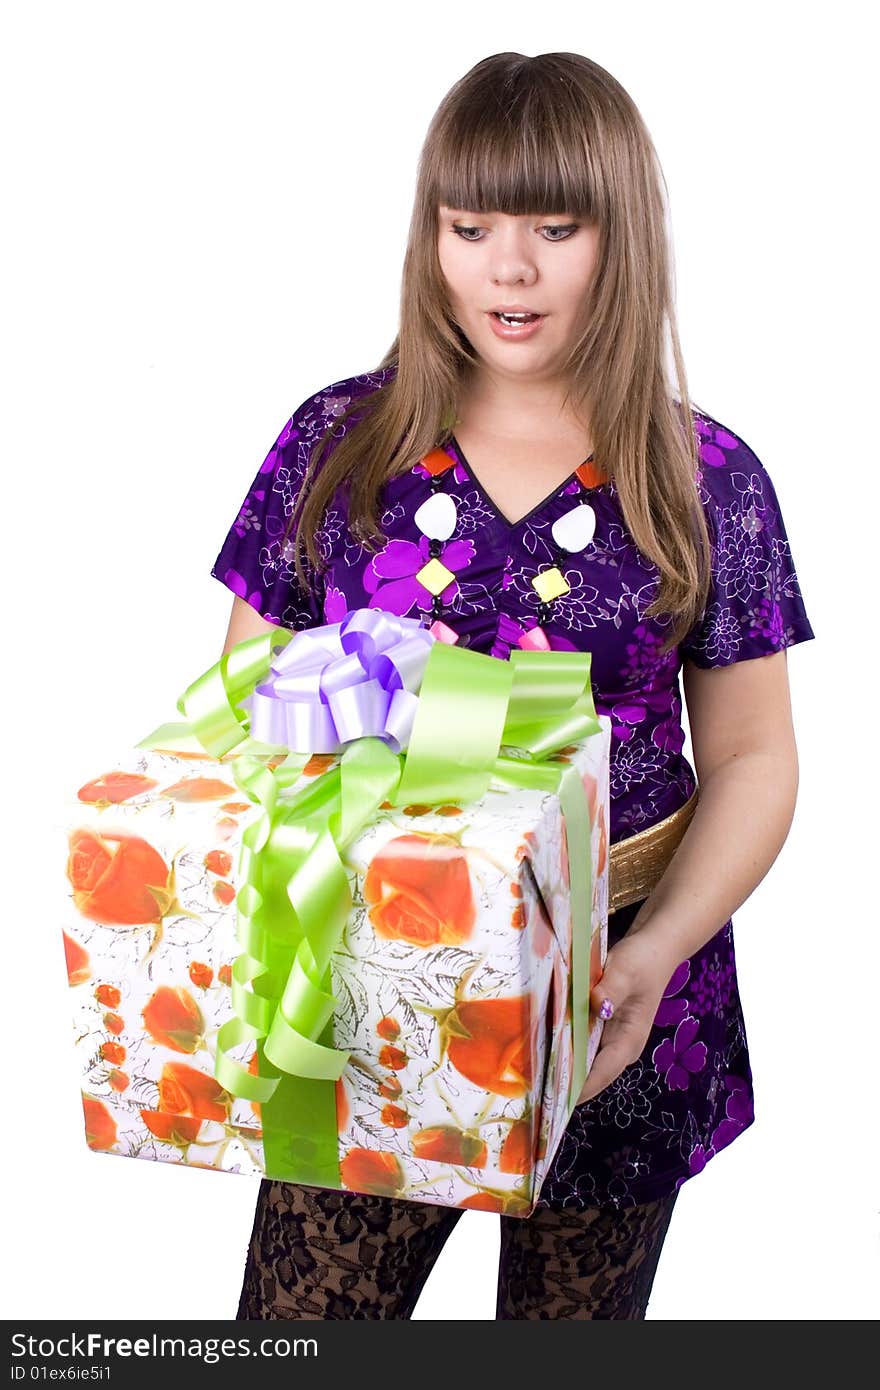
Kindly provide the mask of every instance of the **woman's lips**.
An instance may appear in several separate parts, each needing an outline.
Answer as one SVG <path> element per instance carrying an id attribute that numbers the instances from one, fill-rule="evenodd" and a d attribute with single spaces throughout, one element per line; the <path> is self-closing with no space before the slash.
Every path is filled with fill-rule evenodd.
<path id="1" fill-rule="evenodd" d="M 514 340 L 524 339 L 530 337 L 539 330 L 547 315 L 542 315 L 531 321 L 521 326 L 514 326 L 505 324 L 490 311 L 487 315 L 492 329 L 496 336 L 503 339 Z"/>

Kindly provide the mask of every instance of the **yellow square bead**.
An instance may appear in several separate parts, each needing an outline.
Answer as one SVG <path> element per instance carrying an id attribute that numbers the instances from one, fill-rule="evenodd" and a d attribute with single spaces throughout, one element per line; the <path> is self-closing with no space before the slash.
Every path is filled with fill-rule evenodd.
<path id="1" fill-rule="evenodd" d="M 434 596 L 440 595 L 455 579 L 455 575 L 437 558 L 433 558 L 416 573 L 415 578 Z"/>
<path id="2" fill-rule="evenodd" d="M 570 586 L 561 572 L 556 566 L 538 574 L 531 581 L 533 587 L 543 602 L 549 602 L 569 592 Z"/>

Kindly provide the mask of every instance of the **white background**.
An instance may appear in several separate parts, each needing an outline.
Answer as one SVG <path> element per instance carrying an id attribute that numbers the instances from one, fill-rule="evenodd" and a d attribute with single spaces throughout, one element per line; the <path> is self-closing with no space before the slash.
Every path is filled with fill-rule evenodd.
<path id="1" fill-rule="evenodd" d="M 692 397 L 751 444 L 775 481 L 816 640 L 788 652 L 801 762 L 801 793 L 793 830 L 772 871 L 734 918 L 739 971 L 757 1091 L 757 1123 L 683 1188 L 656 1276 L 650 1319 L 865 1319 L 877 1315 L 876 852 L 864 829 L 874 807 L 876 700 L 876 183 L 872 188 L 875 74 L 862 5 L 492 4 L 445 2 L 421 14 L 399 4 L 79 3 L 9 8 L 2 34 L 3 181 L 4 623 L 13 658 L 5 673 L 3 1132 L 7 1318 L 234 1318 L 258 1181 L 92 1154 L 85 1146 L 60 933 L 56 865 L 46 864 L 40 841 L 85 779 L 176 711 L 178 693 L 220 655 L 232 597 L 208 572 L 259 463 L 295 406 L 330 383 L 374 367 L 393 338 L 417 156 L 430 118 L 448 87 L 479 59 L 497 51 L 582 51 L 609 69 L 633 95 L 653 136 L 668 181 L 676 257 L 679 319 Z M 473 1211 L 463 1216 L 424 1290 L 415 1319 L 493 1319 L 498 1220 Z"/>

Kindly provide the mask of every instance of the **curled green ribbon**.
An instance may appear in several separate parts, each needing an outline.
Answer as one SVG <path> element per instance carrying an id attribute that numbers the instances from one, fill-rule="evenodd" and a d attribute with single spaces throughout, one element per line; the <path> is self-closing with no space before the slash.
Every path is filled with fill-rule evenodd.
<path id="1" fill-rule="evenodd" d="M 340 1188 L 335 1088 L 351 1053 L 333 1046 L 334 1010 L 330 962 L 353 904 L 342 853 L 374 818 L 380 805 L 478 801 L 492 783 L 551 791 L 559 796 L 568 846 L 573 932 L 571 986 L 573 1060 L 568 1109 L 572 1109 L 586 1078 L 591 912 L 591 828 L 585 788 L 575 767 L 546 760 L 559 749 L 599 731 L 590 684 L 589 653 L 514 651 L 507 662 L 438 641 L 432 646 L 422 678 L 416 714 L 406 753 L 394 754 L 380 738 L 361 737 L 345 745 L 338 765 L 289 795 L 310 755 L 249 738 L 247 714 L 238 706 L 269 673 L 274 646 L 285 645 L 294 634 L 277 629 L 240 643 L 187 687 L 176 703 L 188 722 L 161 725 L 136 746 L 173 751 L 206 751 L 214 758 L 239 749 L 230 767 L 237 786 L 262 812 L 243 833 L 238 867 L 237 934 L 242 950 L 232 968 L 233 1017 L 219 1031 L 214 1076 L 232 1094 L 261 1104 L 266 1172 L 276 1178 Z M 255 1040 L 260 1074 L 254 1075 L 228 1053 Z M 281 754 L 284 759 L 270 769 L 266 757 Z"/>

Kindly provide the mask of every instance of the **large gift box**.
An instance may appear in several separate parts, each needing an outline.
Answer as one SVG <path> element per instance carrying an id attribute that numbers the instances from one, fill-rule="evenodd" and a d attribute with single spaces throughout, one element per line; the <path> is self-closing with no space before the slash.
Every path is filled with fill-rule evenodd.
<path id="1" fill-rule="evenodd" d="M 87 1140 L 93 1150 L 524 1217 L 531 1213 L 595 1053 L 603 1023 L 589 1011 L 589 990 L 601 974 L 607 948 L 609 719 L 596 717 L 589 691 L 589 657 L 548 652 L 507 664 L 434 641 L 416 622 L 362 609 L 335 625 L 244 642 L 180 697 L 189 723 L 165 725 L 115 761 L 87 769 L 65 822 L 64 937 Z"/>

